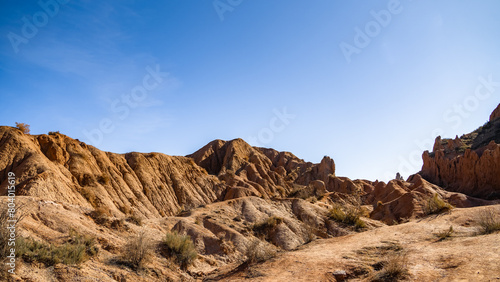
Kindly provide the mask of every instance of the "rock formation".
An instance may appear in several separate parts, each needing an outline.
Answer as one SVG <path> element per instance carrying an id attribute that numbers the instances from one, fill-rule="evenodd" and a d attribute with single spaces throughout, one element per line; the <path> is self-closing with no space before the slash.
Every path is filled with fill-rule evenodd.
<path id="1" fill-rule="evenodd" d="M 7 174 L 10 170 L 16 174 L 18 195 L 42 197 L 46 200 L 58 201 L 81 206 L 106 209 L 113 214 L 134 213 L 148 217 L 155 217 L 173 215 L 182 210 L 213 202 L 221 198 L 226 187 L 215 177 L 210 175 L 202 168 L 196 165 L 192 159 L 184 157 L 174 157 L 156 153 L 144 154 L 139 153 L 117 154 L 102 151 L 61 134 L 41 135 L 27 135 L 16 129 L 2 126 L 0 130 L 0 194 L 5 195 Z"/>
<path id="2" fill-rule="evenodd" d="M 500 119 L 498 118 L 500 111 L 500 104 L 490 117 L 490 121 L 473 132 L 454 139 L 441 139 L 441 137 L 436 138 L 433 150 L 431 153 L 427 151 L 423 153 L 423 166 L 420 174 L 427 180 L 448 190 L 462 193 L 476 197 L 488 199 L 496 199 L 500 198 Z"/>
<path id="3" fill-rule="evenodd" d="M 490 116 L 490 117 L 489 121 L 492 122 L 496 119 L 500 117 L 500 103 L 495 110 L 494 110 Z"/>

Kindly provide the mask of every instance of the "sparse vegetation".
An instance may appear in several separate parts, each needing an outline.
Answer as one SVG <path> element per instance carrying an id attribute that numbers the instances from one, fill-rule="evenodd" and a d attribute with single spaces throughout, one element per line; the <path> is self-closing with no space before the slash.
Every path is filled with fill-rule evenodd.
<path id="1" fill-rule="evenodd" d="M 9 216 L 7 208 L 7 205 L 2 205 L 0 209 L 0 259 L 4 259 L 9 253 L 10 246 L 9 248 L 8 243 L 10 233 L 9 229 L 7 229 L 8 224 Z"/>
<path id="2" fill-rule="evenodd" d="M 127 218 L 127 221 L 139 226 L 142 226 L 142 218 L 138 216 L 135 214 L 131 215 L 131 216 Z"/>
<path id="3" fill-rule="evenodd" d="M 343 207 L 337 204 L 330 209 L 328 214 L 330 218 L 338 222 L 346 225 L 353 226 L 355 230 L 363 229 L 367 227 L 366 223 L 360 219 L 362 212 L 360 208 L 356 207 Z"/>
<path id="4" fill-rule="evenodd" d="M 97 181 L 102 185 L 106 185 L 110 183 L 110 178 L 107 174 L 103 174 L 97 177 Z"/>
<path id="5" fill-rule="evenodd" d="M 257 239 L 253 239 L 247 247 L 245 254 L 247 258 L 246 262 L 250 264 L 261 262 L 265 261 L 272 258 L 276 256 L 276 249 L 271 245 L 267 243 L 265 243 Z"/>
<path id="6" fill-rule="evenodd" d="M 437 214 L 451 210 L 453 207 L 452 205 L 448 203 L 444 200 L 436 193 L 428 200 L 426 206 L 425 204 L 424 210 L 425 214 L 429 215 L 433 214 Z"/>
<path id="7" fill-rule="evenodd" d="M 60 132 L 58 131 L 51 131 L 47 133 L 49 134 L 47 135 L 53 135 L 60 134 Z"/>
<path id="8" fill-rule="evenodd" d="M 448 239 L 446 238 L 450 238 L 453 235 L 454 231 L 453 226 L 450 226 L 449 229 L 439 232 L 435 234 L 434 234 L 438 239 L 438 241 L 442 241 Z"/>
<path id="9" fill-rule="evenodd" d="M 28 262 L 39 262 L 49 266 L 59 263 L 70 265 L 82 263 L 90 257 L 94 256 L 98 253 L 98 249 L 95 245 L 95 240 L 93 237 L 80 235 L 74 231 L 70 231 L 69 240 L 65 243 L 59 246 L 38 241 L 31 238 L 26 238 L 20 237 L 16 239 L 16 255 L 24 260 Z"/>
<path id="10" fill-rule="evenodd" d="M 26 206 L 22 204 L 17 204 L 14 218 L 11 218 L 9 213 L 7 204 L 2 204 L 0 207 L 0 263 L 2 263 L 5 258 L 10 254 L 10 246 L 8 245 L 11 234 L 10 230 L 7 228 L 9 224 L 8 220 L 16 219 L 18 226 L 26 214 L 26 209 L 25 211 Z"/>
<path id="11" fill-rule="evenodd" d="M 499 215 L 492 209 L 485 209 L 479 213 L 478 221 L 479 227 L 479 234 L 490 234 L 495 232 L 500 231 L 500 222 Z"/>
<path id="12" fill-rule="evenodd" d="M 79 192 L 93 207 L 97 207 L 97 201 L 98 201 L 96 196 L 92 189 L 88 187 L 83 187 Z"/>
<path id="13" fill-rule="evenodd" d="M 102 225 L 106 224 L 109 220 L 110 214 L 109 210 L 103 207 L 98 207 L 93 211 L 89 213 L 90 217 L 94 220 L 95 223 Z"/>
<path id="14" fill-rule="evenodd" d="M 408 263 L 407 256 L 405 252 L 401 252 L 399 253 L 391 253 L 387 256 L 385 260 L 380 263 L 382 269 L 373 276 L 372 281 L 394 281 L 403 280 L 409 276 L 408 267 Z"/>
<path id="15" fill-rule="evenodd" d="M 399 243 L 390 241 L 380 241 L 384 245 L 364 247 L 356 252 L 364 263 L 360 267 L 359 275 L 367 275 L 364 277 L 371 281 L 394 281 L 403 280 L 409 276 L 407 253 Z"/>
<path id="16" fill-rule="evenodd" d="M 161 243 L 161 248 L 162 254 L 166 257 L 170 257 L 175 258 L 176 262 L 184 269 L 194 262 L 198 255 L 195 248 L 190 236 L 186 235 L 180 235 L 176 231 L 172 232 L 168 232 L 165 237 L 165 238 Z"/>
<path id="17" fill-rule="evenodd" d="M 256 236 L 266 240 L 270 240 L 269 239 L 270 234 L 275 227 L 283 222 L 283 218 L 276 216 L 271 216 L 264 220 L 253 224 L 251 228 Z"/>
<path id="18" fill-rule="evenodd" d="M 16 128 L 20 130 L 25 134 L 29 134 L 30 132 L 30 125 L 29 125 L 25 123 L 20 123 L 16 122 L 15 125 L 16 123 Z"/>
<path id="19" fill-rule="evenodd" d="M 131 267 L 136 270 L 141 270 L 150 257 L 152 252 L 152 242 L 150 238 L 144 230 L 142 230 L 134 236 L 130 236 L 124 248 L 122 258 L 123 262 L 124 262 Z"/>

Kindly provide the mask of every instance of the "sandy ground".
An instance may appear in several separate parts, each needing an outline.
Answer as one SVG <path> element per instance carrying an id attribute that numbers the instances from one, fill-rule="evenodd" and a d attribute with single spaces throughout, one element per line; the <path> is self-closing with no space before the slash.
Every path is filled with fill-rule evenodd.
<path id="1" fill-rule="evenodd" d="M 433 216 L 423 219 L 398 225 L 384 227 L 362 233 L 330 239 L 317 240 L 293 252 L 283 253 L 268 261 L 219 278 L 223 281 L 336 281 L 333 274 L 336 271 L 346 271 L 349 281 L 362 281 L 367 280 L 376 273 L 363 273 L 375 263 L 384 260 L 384 246 L 397 246 L 402 248 L 402 252 L 406 253 L 409 276 L 404 280 L 413 281 L 500 281 L 500 232 L 488 235 L 477 235 L 477 219 L 480 212 L 485 209 L 494 209 L 500 217 L 500 206 L 495 206 L 464 209 L 455 209 L 448 214 Z M 440 241 L 434 234 L 448 229 L 453 226 L 454 231 L 451 237 Z"/>

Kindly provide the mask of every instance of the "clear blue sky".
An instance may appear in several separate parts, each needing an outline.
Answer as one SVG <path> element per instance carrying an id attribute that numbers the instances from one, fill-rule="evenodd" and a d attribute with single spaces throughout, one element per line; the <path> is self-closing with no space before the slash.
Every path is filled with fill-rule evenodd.
<path id="1" fill-rule="evenodd" d="M 112 152 L 153 151 L 174 155 L 187 155 L 214 139 L 242 138 L 253 144 L 292 152 L 307 161 L 319 162 L 325 154 L 336 160 L 338 175 L 359 178 L 388 180 L 400 170 L 404 177 L 419 170 L 422 149 L 431 149 L 436 134 L 451 137 L 472 131 L 485 122 L 500 100 L 500 1 L 392 1 L 350 1 L 246 0 L 92 1 L 42 0 L 43 6 L 36 1 L 2 0 L 0 12 L 0 68 L 1 125 L 28 122 L 34 135 L 55 130 Z"/>

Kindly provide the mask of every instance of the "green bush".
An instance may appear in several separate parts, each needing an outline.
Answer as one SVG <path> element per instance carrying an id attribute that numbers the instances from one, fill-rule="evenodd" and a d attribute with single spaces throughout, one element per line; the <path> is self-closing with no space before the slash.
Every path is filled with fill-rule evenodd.
<path id="1" fill-rule="evenodd" d="M 175 258 L 176 262 L 180 264 L 181 267 L 185 269 L 188 266 L 194 262 L 198 255 L 196 251 L 192 240 L 190 236 L 186 235 L 180 235 L 175 231 L 173 232 L 168 232 L 164 239 L 161 243 L 161 247 L 162 253 L 165 257 L 171 257 Z"/>
<path id="2" fill-rule="evenodd" d="M 353 226 L 357 230 L 363 229 L 367 227 L 365 222 L 360 219 L 362 212 L 360 208 L 352 207 L 342 207 L 336 203 L 329 211 L 328 216 L 335 221 L 342 223 L 346 225 Z"/>
<path id="3" fill-rule="evenodd" d="M 79 264 L 87 260 L 88 258 L 97 254 L 98 250 L 95 244 L 95 238 L 80 235 L 74 232 L 70 232 L 70 239 L 65 243 L 59 246 L 37 241 L 31 238 L 26 238 L 20 237 L 16 239 L 16 256 L 20 257 L 27 262 L 38 262 L 43 263 L 49 267 L 58 263 L 62 263 L 68 265 Z"/>
<path id="4" fill-rule="evenodd" d="M 436 193 L 428 200 L 426 205 L 424 208 L 424 212 L 428 215 L 433 214 L 437 214 L 448 211 L 452 209 L 454 207 L 445 201 Z"/>

